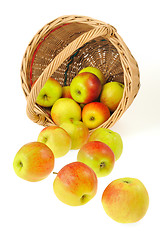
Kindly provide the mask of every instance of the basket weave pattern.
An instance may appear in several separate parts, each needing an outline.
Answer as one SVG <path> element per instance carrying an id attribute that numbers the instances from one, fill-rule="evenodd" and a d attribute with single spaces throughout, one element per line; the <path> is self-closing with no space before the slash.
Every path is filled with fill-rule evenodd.
<path id="1" fill-rule="evenodd" d="M 124 84 L 124 93 L 121 101 L 117 108 L 108 120 L 99 127 L 107 128 L 112 126 L 122 115 L 131 104 L 138 92 L 140 86 L 139 73 L 139 69 L 136 61 L 128 48 L 113 26 L 92 18 L 81 16 L 64 16 L 58 18 L 44 26 L 32 39 L 27 48 L 22 61 L 21 72 L 21 82 L 23 91 L 27 100 L 27 115 L 32 121 L 44 126 L 55 125 L 50 115 L 50 108 L 44 108 L 36 104 L 36 99 L 41 89 L 44 85 L 49 77 L 52 77 L 59 81 L 62 86 L 70 84 L 72 80 L 83 67 L 91 66 L 99 68 L 105 76 L 107 81 L 117 81 Z M 31 87 L 36 80 L 36 82 L 32 88 Z"/>

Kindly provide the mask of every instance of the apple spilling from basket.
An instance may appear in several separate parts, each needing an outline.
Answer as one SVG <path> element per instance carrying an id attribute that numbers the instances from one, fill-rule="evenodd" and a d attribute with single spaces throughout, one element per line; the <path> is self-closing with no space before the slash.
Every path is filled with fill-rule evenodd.
<path id="1" fill-rule="evenodd" d="M 59 125 L 68 120 L 81 120 L 89 129 L 93 129 L 99 126 L 105 122 L 115 110 L 119 104 L 122 98 L 124 89 L 124 84 L 117 82 L 104 82 L 106 81 L 104 76 L 100 70 L 94 67 L 88 67 L 81 70 L 73 79 L 70 86 L 61 86 L 59 82 L 52 78 L 49 78 L 41 90 L 37 98 L 36 103 L 44 107 L 51 107 L 51 116 L 55 124 Z M 32 86 L 32 87 L 36 84 L 36 80 Z"/>
<path id="2" fill-rule="evenodd" d="M 56 126 L 50 126 L 46 127 L 40 132 L 36 142 L 31 142 L 23 145 L 17 153 L 14 159 L 13 165 L 15 173 L 22 179 L 32 182 L 43 180 L 53 171 L 55 159 L 64 156 L 72 149 L 78 150 L 77 160 L 64 166 L 57 174 L 54 180 L 53 185 L 54 192 L 58 199 L 64 203 L 71 206 L 79 206 L 85 204 L 95 196 L 97 191 L 98 178 L 108 176 L 112 171 L 116 161 L 120 158 L 123 148 L 123 144 L 121 136 L 117 133 L 109 129 L 103 128 L 100 125 L 106 121 L 118 106 L 123 96 L 124 84 L 116 82 L 106 82 L 104 76 L 100 70 L 94 67 L 88 67 L 81 70 L 78 75 L 73 78 L 70 86 L 61 86 L 59 82 L 52 78 L 48 79 L 39 94 L 36 101 L 40 106 L 47 107 L 51 107 L 51 116 Z M 117 179 L 111 182 L 105 189 L 102 195 L 101 202 L 106 213 L 114 220 L 121 223 L 130 223 L 139 221 L 146 214 L 149 203 L 149 198 L 147 190 L 141 181 L 135 178 L 126 178 Z M 93 130 L 89 135 L 89 129 Z M 36 85 L 35 81 L 32 86 Z"/>

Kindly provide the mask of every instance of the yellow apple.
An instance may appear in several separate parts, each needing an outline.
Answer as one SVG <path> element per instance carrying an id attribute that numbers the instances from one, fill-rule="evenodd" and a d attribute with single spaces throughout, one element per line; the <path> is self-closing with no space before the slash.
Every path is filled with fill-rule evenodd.
<path id="1" fill-rule="evenodd" d="M 59 125 L 66 121 L 71 120 L 81 120 L 81 109 L 80 105 L 73 100 L 74 99 L 66 98 L 59 98 L 54 104 L 51 110 L 51 116 L 56 125 Z"/>
<path id="2" fill-rule="evenodd" d="M 128 178 L 122 178 L 112 181 L 106 188 L 103 193 L 101 201 L 104 209 L 108 216 L 112 218 L 114 220 L 120 223 L 133 223 L 138 221 L 143 218 L 147 211 L 149 204 L 149 198 L 148 193 L 145 187 L 141 181 L 135 178 L 131 178 L 127 177 Z"/>
<path id="3" fill-rule="evenodd" d="M 106 144 L 111 148 L 114 153 L 115 157 L 115 160 L 118 160 L 120 157 L 122 153 L 123 149 L 123 142 L 121 137 L 120 134 L 109 129 L 103 128 L 97 128 L 99 129 L 95 129 L 91 134 L 88 140 L 89 142 L 92 141 L 100 141 Z"/>
<path id="4" fill-rule="evenodd" d="M 15 156 L 13 163 L 13 167 L 16 174 L 21 178 L 27 181 L 34 182 L 42 180 L 48 176 L 52 171 L 54 167 L 54 155 L 52 151 L 44 144 L 39 142 L 32 142 L 26 144 L 21 147 Z"/>
<path id="5" fill-rule="evenodd" d="M 49 127 L 45 127 L 40 133 L 38 137 L 38 142 L 41 142 L 45 144 L 51 149 L 54 154 L 55 158 L 58 158 L 63 156 L 68 153 L 68 152 L 71 148 L 71 138 L 67 132 L 63 129 L 57 126 L 47 126 Z"/>
<path id="6" fill-rule="evenodd" d="M 124 89 L 124 85 L 118 82 L 110 82 L 106 83 L 103 87 L 100 98 L 100 102 L 104 103 L 110 110 L 112 112 L 114 112 L 118 106 L 123 96 Z"/>
<path id="7" fill-rule="evenodd" d="M 91 141 L 93 142 L 89 142 L 82 146 L 78 153 L 77 157 L 77 161 L 82 162 L 86 164 L 94 170 L 98 178 L 99 177 L 103 177 L 109 175 L 113 169 L 115 162 L 115 157 L 113 152 L 109 146 L 104 143 L 97 141 Z"/>
<path id="8" fill-rule="evenodd" d="M 89 201 L 96 195 L 97 189 L 97 178 L 95 172 L 89 167 L 85 164 L 80 162 L 72 162 L 72 163 L 65 165 L 58 173 L 53 183 L 53 186 L 54 192 L 59 200 L 68 205 L 73 206 L 78 206 L 86 204 Z"/>
<path id="9" fill-rule="evenodd" d="M 103 103 L 97 102 L 93 102 L 85 105 L 82 111 L 82 120 L 86 126 L 90 129 L 93 129 L 99 126 L 107 120 L 110 116 L 110 112 L 107 106 L 106 107 Z"/>
<path id="10" fill-rule="evenodd" d="M 88 129 L 82 121 L 67 121 L 69 122 L 64 122 L 59 126 L 62 128 L 70 135 L 72 143 L 71 148 L 72 149 L 80 149 L 88 140 L 89 135 L 89 131 Z"/>
<path id="11" fill-rule="evenodd" d="M 50 77 L 46 82 L 42 89 L 40 91 L 38 96 L 36 100 L 36 103 L 40 105 L 41 106 L 47 107 L 51 107 L 55 102 L 58 99 L 62 96 L 62 87 L 59 82 L 54 79 Z M 32 86 L 33 87 L 36 82 L 36 80 Z"/>

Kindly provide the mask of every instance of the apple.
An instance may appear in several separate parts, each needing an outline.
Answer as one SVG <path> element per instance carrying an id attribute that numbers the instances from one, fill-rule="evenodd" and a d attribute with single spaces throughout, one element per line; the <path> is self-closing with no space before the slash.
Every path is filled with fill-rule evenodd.
<path id="1" fill-rule="evenodd" d="M 70 135 L 72 142 L 71 149 L 80 149 L 88 140 L 89 135 L 89 131 L 88 129 L 82 121 L 67 121 L 69 122 L 64 122 L 59 126 L 62 128 Z"/>
<path id="2" fill-rule="evenodd" d="M 103 177 L 109 175 L 113 169 L 115 162 L 115 157 L 113 152 L 109 146 L 104 143 L 97 141 L 91 141 L 93 142 L 89 142 L 82 146 L 78 153 L 77 157 L 77 161 L 82 162 L 86 164 L 93 169 L 97 176 L 98 177 Z"/>
<path id="3" fill-rule="evenodd" d="M 147 211 L 149 204 L 149 198 L 148 193 L 145 187 L 141 181 L 135 178 L 131 178 L 127 177 L 128 178 L 123 178 L 117 179 L 111 182 L 106 188 L 103 193 L 101 201 L 104 209 L 108 216 L 112 218 L 114 220 L 120 223 L 133 223 L 138 221 L 143 218 Z"/>
<path id="4" fill-rule="evenodd" d="M 67 132 L 63 129 L 57 126 L 47 126 L 49 127 L 45 127 L 39 134 L 37 141 L 45 144 L 51 149 L 54 154 L 55 158 L 58 158 L 63 156 L 68 153 L 68 152 L 71 148 L 71 138 Z"/>
<path id="5" fill-rule="evenodd" d="M 85 164 L 80 162 L 73 162 L 64 166 L 58 173 L 53 183 L 53 186 L 54 192 L 59 200 L 68 205 L 73 206 L 78 206 L 86 204 L 89 201 L 96 195 L 97 189 L 97 178 L 95 172 L 89 167 Z"/>
<path id="6" fill-rule="evenodd" d="M 72 97 L 70 91 L 70 86 L 63 86 L 62 89 L 62 98 L 71 98 L 72 100 Z"/>
<path id="7" fill-rule="evenodd" d="M 101 88 L 102 88 L 101 83 L 97 76 L 93 74 L 88 72 L 83 72 L 85 73 L 81 73 L 74 77 L 70 85 L 70 89 L 71 95 L 74 100 L 79 103 L 88 103 L 93 101 L 98 98 L 99 94 L 100 96 Z"/>
<path id="8" fill-rule="evenodd" d="M 99 126 L 107 120 L 110 116 L 110 112 L 107 106 L 106 107 L 103 103 L 97 102 L 93 102 L 85 105 L 82 111 L 82 120 L 89 129 L 93 129 Z"/>
<path id="9" fill-rule="evenodd" d="M 104 85 L 106 81 L 104 74 L 98 69 L 99 68 L 88 66 L 90 67 L 83 68 L 79 73 L 85 72 L 89 72 L 95 74 L 99 79 L 102 85 Z"/>
<path id="10" fill-rule="evenodd" d="M 124 84 L 117 82 L 110 82 L 106 83 L 103 87 L 100 98 L 100 102 L 104 103 L 110 110 L 112 112 L 114 112 L 118 106 L 123 96 L 124 88 Z"/>
<path id="11" fill-rule="evenodd" d="M 54 155 L 52 151 L 44 144 L 39 142 L 32 142 L 26 144 L 22 146 L 16 154 L 13 163 L 13 167 L 16 174 L 21 178 L 27 181 L 34 182 L 42 180 L 48 176 L 52 171 L 54 167 Z"/>
<path id="12" fill-rule="evenodd" d="M 58 126 L 64 122 L 70 120 L 81 120 L 81 108 L 78 103 L 76 103 L 73 99 L 67 98 L 61 98 L 57 100 L 52 107 L 51 112 L 51 116 L 56 125 L 58 125 Z"/>
<path id="13" fill-rule="evenodd" d="M 45 84 L 40 91 L 38 96 L 35 102 L 41 106 L 46 107 L 51 107 L 55 102 L 58 99 L 62 96 L 62 87 L 59 82 L 54 79 L 50 77 L 46 82 Z M 37 81 L 37 80 L 33 83 L 32 87 L 34 86 Z"/>
<path id="14" fill-rule="evenodd" d="M 111 148 L 114 153 L 115 157 L 115 160 L 118 160 L 120 157 L 122 153 L 123 149 L 123 142 L 121 137 L 120 134 L 109 129 L 103 128 L 97 128 L 99 129 L 95 129 L 91 134 L 88 140 L 89 142 L 92 141 L 100 141 L 106 144 Z"/>

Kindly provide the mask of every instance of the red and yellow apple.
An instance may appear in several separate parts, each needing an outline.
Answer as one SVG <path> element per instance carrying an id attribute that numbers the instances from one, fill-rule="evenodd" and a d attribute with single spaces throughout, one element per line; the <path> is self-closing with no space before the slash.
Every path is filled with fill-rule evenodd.
<path id="1" fill-rule="evenodd" d="M 70 89 L 71 95 L 74 100 L 79 103 L 88 103 L 93 101 L 98 98 L 99 94 L 100 96 L 101 88 L 102 88 L 101 83 L 97 76 L 93 74 L 88 72 L 83 72 L 85 73 L 81 73 L 74 77 L 70 85 Z"/>
<path id="2" fill-rule="evenodd" d="M 104 143 L 97 141 L 91 141 L 93 142 L 89 142 L 82 146 L 78 153 L 77 157 L 77 161 L 80 162 L 82 162 L 86 164 L 93 169 L 97 176 L 98 177 L 103 177 L 109 175 L 113 169 L 115 162 L 115 157 L 113 152 L 110 147 L 109 147 Z"/>
<path id="3" fill-rule="evenodd" d="M 88 129 L 82 121 L 66 121 L 68 122 L 64 122 L 59 126 L 62 128 L 70 135 L 72 144 L 71 145 L 71 149 L 80 149 L 88 140 L 89 135 L 89 131 Z"/>
<path id="4" fill-rule="evenodd" d="M 143 218 L 147 211 L 149 204 L 149 196 L 147 191 L 143 183 L 139 180 L 135 178 L 131 178 L 127 177 L 128 178 L 122 178 L 112 181 L 106 188 L 103 193 L 101 201 L 104 209 L 108 216 L 112 218 L 114 220 L 120 223 L 133 223 L 138 221 Z"/>
<path id="5" fill-rule="evenodd" d="M 72 162 L 72 163 L 65 165 L 58 173 L 53 183 L 53 186 L 54 192 L 59 200 L 68 205 L 73 206 L 78 206 L 86 204 L 89 201 L 96 195 L 97 189 L 97 178 L 95 172 L 89 167 L 85 164 L 80 162 Z"/>
<path id="6" fill-rule="evenodd" d="M 82 111 L 82 120 L 89 129 L 93 129 L 99 126 L 106 121 L 110 116 L 110 112 L 107 106 L 106 107 L 103 103 L 97 102 L 93 102 L 85 105 Z"/>
<path id="7" fill-rule="evenodd" d="M 28 181 L 33 182 L 39 181 L 42 180 L 48 176 L 52 171 L 54 167 L 54 155 L 52 151 L 44 144 L 39 142 L 33 142 L 25 144 L 21 147 L 15 156 L 13 163 L 13 167 L 16 174 L 21 178 Z"/>
<path id="8" fill-rule="evenodd" d="M 68 153 L 68 152 L 71 148 L 71 138 L 67 132 L 63 129 L 61 127 L 55 126 L 47 126 L 49 127 L 45 127 L 40 133 L 37 140 L 39 142 L 41 142 L 45 144 L 51 149 L 54 154 L 55 158 L 58 158 L 63 156 Z"/>
<path id="9" fill-rule="evenodd" d="M 40 105 L 41 106 L 47 107 L 51 107 L 55 102 L 58 99 L 62 96 L 62 87 L 59 82 L 54 79 L 50 77 L 46 82 L 45 84 L 40 91 L 36 100 L 36 103 Z M 33 87 L 37 81 L 37 79 L 32 86 L 33 89 Z"/>
<path id="10" fill-rule="evenodd" d="M 88 66 L 90 67 L 83 68 L 79 73 L 79 74 L 83 72 L 89 72 L 96 75 L 99 79 L 102 85 L 104 85 L 106 81 L 104 74 L 98 69 L 99 68 Z"/>
<path id="11" fill-rule="evenodd" d="M 74 99 L 66 98 L 61 98 L 57 100 L 52 107 L 51 112 L 51 116 L 56 125 L 59 125 L 66 121 L 71 120 L 81 120 L 81 109 L 80 105 L 73 100 Z"/>
<path id="12" fill-rule="evenodd" d="M 71 98 L 72 100 L 72 97 L 70 91 L 70 86 L 63 86 L 62 89 L 62 98 Z"/>
<path id="13" fill-rule="evenodd" d="M 123 149 L 123 142 L 121 137 L 120 134 L 109 129 L 103 128 L 97 128 L 99 129 L 95 129 L 91 134 L 88 140 L 89 142 L 92 141 L 100 141 L 106 144 L 111 148 L 114 153 L 115 157 L 115 160 L 118 160 L 120 157 L 122 153 Z"/>
<path id="14" fill-rule="evenodd" d="M 123 96 L 124 89 L 124 85 L 122 83 L 116 82 L 109 82 L 107 83 L 103 86 L 100 98 L 100 102 L 104 103 L 110 110 L 111 112 L 115 111 L 119 104 Z"/>

